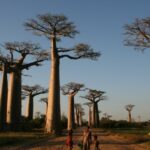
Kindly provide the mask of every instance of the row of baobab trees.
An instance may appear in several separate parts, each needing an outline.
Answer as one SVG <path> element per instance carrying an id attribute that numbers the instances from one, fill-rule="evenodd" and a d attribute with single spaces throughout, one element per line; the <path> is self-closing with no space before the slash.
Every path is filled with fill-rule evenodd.
<path id="1" fill-rule="evenodd" d="M 51 59 L 50 79 L 48 95 L 48 104 L 46 118 L 46 124 L 45 128 L 46 132 L 50 132 L 57 133 L 60 131 L 60 121 L 61 117 L 60 108 L 60 77 L 59 68 L 61 59 L 66 58 L 74 60 L 82 59 L 87 59 L 96 60 L 100 56 L 100 52 L 95 52 L 88 44 L 80 43 L 70 48 L 58 47 L 58 42 L 60 42 L 62 37 L 74 38 L 74 37 L 78 32 L 74 24 L 68 20 L 68 18 L 63 15 L 57 15 L 45 14 L 43 15 L 38 15 L 36 19 L 31 19 L 26 21 L 24 25 L 27 30 L 33 31 L 37 35 L 41 36 L 45 36 L 50 42 L 50 52 L 42 49 L 39 44 L 35 44 L 31 42 L 8 42 L 1 44 L 0 63 L 0 69 L 3 74 L 2 81 L 0 103 L 0 118 L 1 128 L 5 128 L 2 126 L 7 124 L 10 129 L 15 129 L 20 124 L 21 114 L 21 99 L 22 91 L 21 93 L 22 84 L 22 80 L 23 70 L 29 70 L 33 66 L 38 66 L 42 65 L 42 62 Z M 7 76 L 9 73 L 9 81 L 7 84 Z"/>
<path id="2" fill-rule="evenodd" d="M 66 16 L 60 15 L 45 14 L 43 15 L 38 15 L 36 19 L 30 19 L 26 21 L 24 25 L 27 30 L 31 31 L 35 34 L 39 36 L 45 36 L 49 40 L 50 44 L 50 53 L 44 50 L 37 44 L 29 42 L 7 42 L 1 45 L 2 50 L 0 56 L 0 69 L 3 74 L 1 90 L 0 105 L 0 123 L 6 122 L 11 128 L 15 128 L 20 121 L 21 111 L 21 96 L 22 78 L 22 74 L 23 70 L 27 70 L 34 66 L 41 66 L 42 62 L 50 58 L 51 62 L 50 77 L 49 89 L 48 94 L 48 105 L 46 117 L 46 132 L 51 132 L 56 133 L 60 131 L 59 125 L 60 121 L 60 77 L 59 69 L 60 65 L 60 61 L 64 58 L 67 58 L 73 60 L 84 59 L 88 59 L 95 60 L 99 58 L 101 52 L 95 52 L 89 45 L 84 43 L 80 43 L 70 48 L 58 47 L 58 42 L 60 42 L 62 38 L 73 38 L 79 33 L 74 24 L 75 23 L 70 22 Z M 146 18 L 144 19 L 137 19 L 130 25 L 125 25 L 125 35 L 126 33 L 125 45 L 130 46 L 143 50 L 150 47 L 150 18 Z M 9 85 L 8 87 L 7 80 L 7 74 L 9 74 Z M 33 57 L 32 59 L 29 59 L 29 55 Z"/>
<path id="3" fill-rule="evenodd" d="M 73 129 L 77 126 L 82 126 L 83 120 L 82 116 L 85 115 L 84 109 L 80 103 L 75 103 L 75 97 L 78 92 L 83 91 L 88 91 L 86 95 L 80 97 L 87 100 L 87 102 L 83 104 L 86 105 L 87 105 L 89 109 L 88 114 L 88 125 L 91 127 L 99 127 L 99 123 L 100 119 L 99 118 L 99 114 L 100 112 L 98 107 L 98 103 L 103 100 L 106 100 L 106 96 L 104 96 L 105 92 L 98 90 L 89 89 L 84 87 L 84 84 L 74 83 L 76 82 L 71 82 L 67 84 L 66 84 L 60 88 L 62 92 L 63 95 L 67 95 L 68 97 L 68 107 L 67 112 L 68 110 L 67 121 L 68 119 L 67 128 L 69 130 Z M 46 103 L 46 112 L 47 114 L 48 100 L 45 96 L 45 98 L 41 98 L 40 101 Z"/>

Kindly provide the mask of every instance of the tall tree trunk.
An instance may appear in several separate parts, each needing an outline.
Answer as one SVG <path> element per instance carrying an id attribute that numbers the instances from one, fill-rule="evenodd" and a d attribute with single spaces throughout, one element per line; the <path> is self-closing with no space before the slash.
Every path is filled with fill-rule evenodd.
<path id="1" fill-rule="evenodd" d="M 33 98 L 32 94 L 29 94 L 28 98 L 27 111 L 27 115 L 26 115 L 28 119 L 29 120 L 33 120 Z"/>
<path id="2" fill-rule="evenodd" d="M 79 126 L 82 126 L 82 115 L 83 114 L 79 113 Z"/>
<path id="3" fill-rule="evenodd" d="M 46 130 L 47 132 L 56 133 L 56 134 L 60 132 L 60 121 L 61 117 L 60 110 L 60 87 L 59 70 L 59 57 L 56 50 L 56 39 L 54 38 L 52 39 L 51 40 L 51 61 L 50 82 L 49 86 L 48 101 L 48 107 L 46 121 Z"/>
<path id="4" fill-rule="evenodd" d="M 77 115 L 77 126 L 79 126 L 79 115 L 80 115 L 78 110 Z"/>
<path id="5" fill-rule="evenodd" d="M 6 128 L 6 119 L 7 105 L 7 92 L 8 90 L 7 77 L 6 65 L 4 64 L 3 68 L 3 72 L 1 85 L 1 89 L 0 93 L 1 91 L 0 96 L 0 129 L 3 130 Z"/>
<path id="6" fill-rule="evenodd" d="M 96 120 L 95 115 L 96 117 L 95 113 L 96 115 L 96 107 L 94 102 L 93 104 L 92 108 L 93 106 L 93 110 L 92 113 L 93 111 L 92 116 L 92 126 L 95 127 Z"/>
<path id="7" fill-rule="evenodd" d="M 9 128 L 13 130 L 17 129 L 20 124 L 21 114 L 21 72 L 19 71 L 17 72 L 11 72 L 10 75 L 9 84 L 8 97 L 7 114 L 7 123 Z"/>
<path id="8" fill-rule="evenodd" d="M 68 97 L 68 130 L 70 130 L 74 128 L 74 96 L 70 95 Z"/>
<path id="9" fill-rule="evenodd" d="M 129 115 L 129 122 L 131 123 L 132 120 L 131 115 L 131 111 L 128 111 Z"/>
<path id="10" fill-rule="evenodd" d="M 88 118 L 89 116 L 88 122 L 88 126 L 91 127 L 91 107 L 89 105 L 89 114 Z"/>
<path id="11" fill-rule="evenodd" d="M 96 114 L 95 112 L 96 118 L 96 127 L 99 127 L 99 115 L 98 104 L 97 102 L 95 108 L 96 106 Z"/>
<path id="12" fill-rule="evenodd" d="M 79 117 L 78 112 L 78 108 L 76 106 L 75 111 L 75 122 L 78 127 L 79 125 L 79 118 L 78 115 Z"/>

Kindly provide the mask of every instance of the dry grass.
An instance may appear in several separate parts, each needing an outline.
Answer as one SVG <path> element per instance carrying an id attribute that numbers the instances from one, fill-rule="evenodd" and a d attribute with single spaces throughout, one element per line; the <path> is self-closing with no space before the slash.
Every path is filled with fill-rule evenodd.
<path id="1" fill-rule="evenodd" d="M 4 133 L 0 133 L 0 144 L 1 150 L 8 150 L 6 149 L 15 150 L 66 150 L 67 148 L 65 144 L 66 136 L 67 135 L 61 136 L 59 136 L 45 135 L 40 132 L 20 132 L 16 133 L 12 132 L 6 132 Z M 98 135 L 98 139 L 100 142 L 100 146 L 102 150 L 109 150 L 107 149 L 114 150 L 150 150 L 150 138 L 148 135 L 140 134 L 122 133 L 115 133 L 97 129 L 93 129 L 92 133 Z M 75 133 L 73 136 L 73 140 L 75 144 L 73 150 L 79 150 L 77 143 L 82 140 L 82 129 L 78 129 L 80 130 L 75 131 Z M 91 145 L 91 150 L 93 146 L 94 145 Z"/>

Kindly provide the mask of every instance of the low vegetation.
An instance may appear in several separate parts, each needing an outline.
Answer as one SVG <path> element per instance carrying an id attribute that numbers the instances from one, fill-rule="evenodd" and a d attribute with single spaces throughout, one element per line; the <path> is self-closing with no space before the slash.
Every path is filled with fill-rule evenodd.
<path id="1" fill-rule="evenodd" d="M 5 146 L 10 147 L 15 146 L 28 145 L 43 140 L 41 139 L 46 139 L 47 137 L 48 136 L 38 131 L 34 132 L 1 132 L 0 135 L 0 147 L 4 147 Z"/>

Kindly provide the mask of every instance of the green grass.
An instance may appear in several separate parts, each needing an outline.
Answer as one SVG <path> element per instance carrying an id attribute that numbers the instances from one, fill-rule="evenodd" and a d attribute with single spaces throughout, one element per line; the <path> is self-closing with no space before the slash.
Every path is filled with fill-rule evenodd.
<path id="1" fill-rule="evenodd" d="M 44 133 L 34 132 L 0 132 L 0 147 L 9 146 L 7 147 L 14 146 L 19 146 L 25 144 L 31 144 L 40 140 L 47 138 L 47 135 L 42 134 Z"/>

